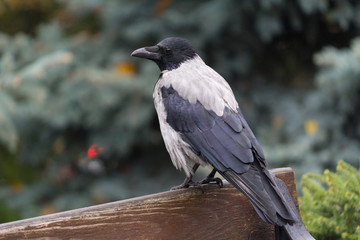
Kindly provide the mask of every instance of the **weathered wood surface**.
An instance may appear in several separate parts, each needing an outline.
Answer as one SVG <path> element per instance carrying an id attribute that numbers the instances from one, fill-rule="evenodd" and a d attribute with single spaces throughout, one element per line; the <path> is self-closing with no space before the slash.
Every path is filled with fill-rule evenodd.
<path id="1" fill-rule="evenodd" d="M 7 223 L 0 225 L 0 239 L 40 239 L 44 240 L 71 239 L 75 240 L 86 239 L 178 239 L 184 240 L 189 239 L 259 239 L 263 240 L 275 238 L 274 227 L 265 223 L 258 217 L 250 203 L 242 193 L 226 183 L 222 189 L 212 186 L 206 186 L 203 193 L 200 189 L 194 188 L 166 192 L 120 201 L 33 218 Z M 271 171 L 286 183 L 295 202 L 298 206 L 296 188 L 292 168 L 280 168 Z"/>

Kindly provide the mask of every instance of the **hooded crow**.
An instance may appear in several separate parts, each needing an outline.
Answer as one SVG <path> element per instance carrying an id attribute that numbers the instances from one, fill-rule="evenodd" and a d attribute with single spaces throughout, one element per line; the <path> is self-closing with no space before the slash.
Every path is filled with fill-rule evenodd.
<path id="1" fill-rule="evenodd" d="M 247 196 L 257 213 L 264 221 L 278 226 L 278 239 L 313 239 L 306 229 L 293 202 L 285 184 L 268 171 L 264 154 L 258 142 L 240 110 L 239 106 L 229 85 L 224 78 L 211 68 L 205 64 L 186 39 L 177 37 L 171 37 L 163 40 L 154 46 L 137 49 L 131 55 L 137 57 L 144 58 L 154 61 L 162 71 L 155 86 L 153 96 L 163 138 L 173 163 L 177 169 L 183 169 L 187 177 L 183 184 L 174 188 L 176 189 L 200 184 L 192 182 L 192 177 L 198 166 L 211 165 L 213 170 L 207 178 L 199 183 L 218 183 L 221 187 L 222 181 L 214 176 L 216 172 L 223 176 L 226 180 Z"/>

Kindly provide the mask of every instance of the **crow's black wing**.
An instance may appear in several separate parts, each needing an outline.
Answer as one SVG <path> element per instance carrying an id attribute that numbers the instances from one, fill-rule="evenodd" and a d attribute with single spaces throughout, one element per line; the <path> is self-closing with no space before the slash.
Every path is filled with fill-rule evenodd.
<path id="1" fill-rule="evenodd" d="M 193 147 L 196 152 L 208 162 L 215 166 L 220 171 L 224 171 L 231 169 L 237 173 L 243 173 L 248 171 L 250 167 L 250 163 L 254 162 L 253 149 L 255 145 L 259 150 L 257 151 L 265 163 L 262 151 L 246 122 L 244 124 L 241 114 L 234 112 L 228 108 L 225 108 L 224 113 L 221 117 L 217 116 L 215 112 L 206 109 L 198 102 L 193 104 L 179 96 L 177 92 L 172 87 L 168 88 L 163 87 L 161 90 L 167 116 L 167 121 L 175 131 L 181 133 L 183 139 Z"/>
<path id="2" fill-rule="evenodd" d="M 266 168 L 266 162 L 262 151 L 255 137 L 239 110 L 235 111 L 225 107 L 223 115 L 219 116 L 214 112 L 208 109 L 205 109 L 201 103 L 197 102 L 193 104 L 183 98 L 170 86 L 169 88 L 163 87 L 161 89 L 163 101 L 167 115 L 167 121 L 174 130 L 181 134 L 184 141 L 189 144 L 198 155 L 205 161 L 209 163 L 227 180 L 247 196 L 253 205 L 258 214 L 264 221 L 281 226 L 287 223 L 295 222 L 297 218 L 284 199 L 273 176 Z"/>

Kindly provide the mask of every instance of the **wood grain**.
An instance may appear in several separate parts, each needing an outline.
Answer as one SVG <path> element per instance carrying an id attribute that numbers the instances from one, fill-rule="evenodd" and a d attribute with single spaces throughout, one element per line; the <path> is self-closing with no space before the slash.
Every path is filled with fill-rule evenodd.
<path id="1" fill-rule="evenodd" d="M 70 239 L 74 240 L 85 239 L 180 239 L 204 239 L 208 240 L 215 239 L 274 239 L 275 235 L 273 226 L 264 222 L 258 217 L 250 203 L 241 193 L 229 184 L 225 184 L 221 189 L 215 186 L 204 186 L 204 194 L 199 188 L 192 188 L 166 192 L 120 201 L 38 217 L 7 223 L 0 225 L 0 239 L 40 239 L 45 240 Z M 289 168 L 279 168 L 271 171 L 286 183 L 297 206 L 297 197 L 293 171 Z"/>

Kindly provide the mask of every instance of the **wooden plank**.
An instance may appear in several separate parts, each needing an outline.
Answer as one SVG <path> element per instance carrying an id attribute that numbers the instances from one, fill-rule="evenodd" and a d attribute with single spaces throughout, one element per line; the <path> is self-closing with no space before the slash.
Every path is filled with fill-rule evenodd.
<path id="1" fill-rule="evenodd" d="M 189 239 L 274 239 L 275 234 L 273 226 L 264 222 L 258 217 L 250 203 L 241 193 L 229 184 L 225 184 L 221 189 L 215 186 L 204 186 L 204 193 L 198 188 L 183 189 L 175 191 L 171 191 L 120 201 L 83 208 L 64 212 L 7 223 L 0 225 L 0 239 L 47 239 L 51 240 L 62 239 L 178 239 L 184 240 Z M 295 202 L 298 207 L 294 175 L 291 168 L 279 168 L 271 171 L 286 183 Z"/>

